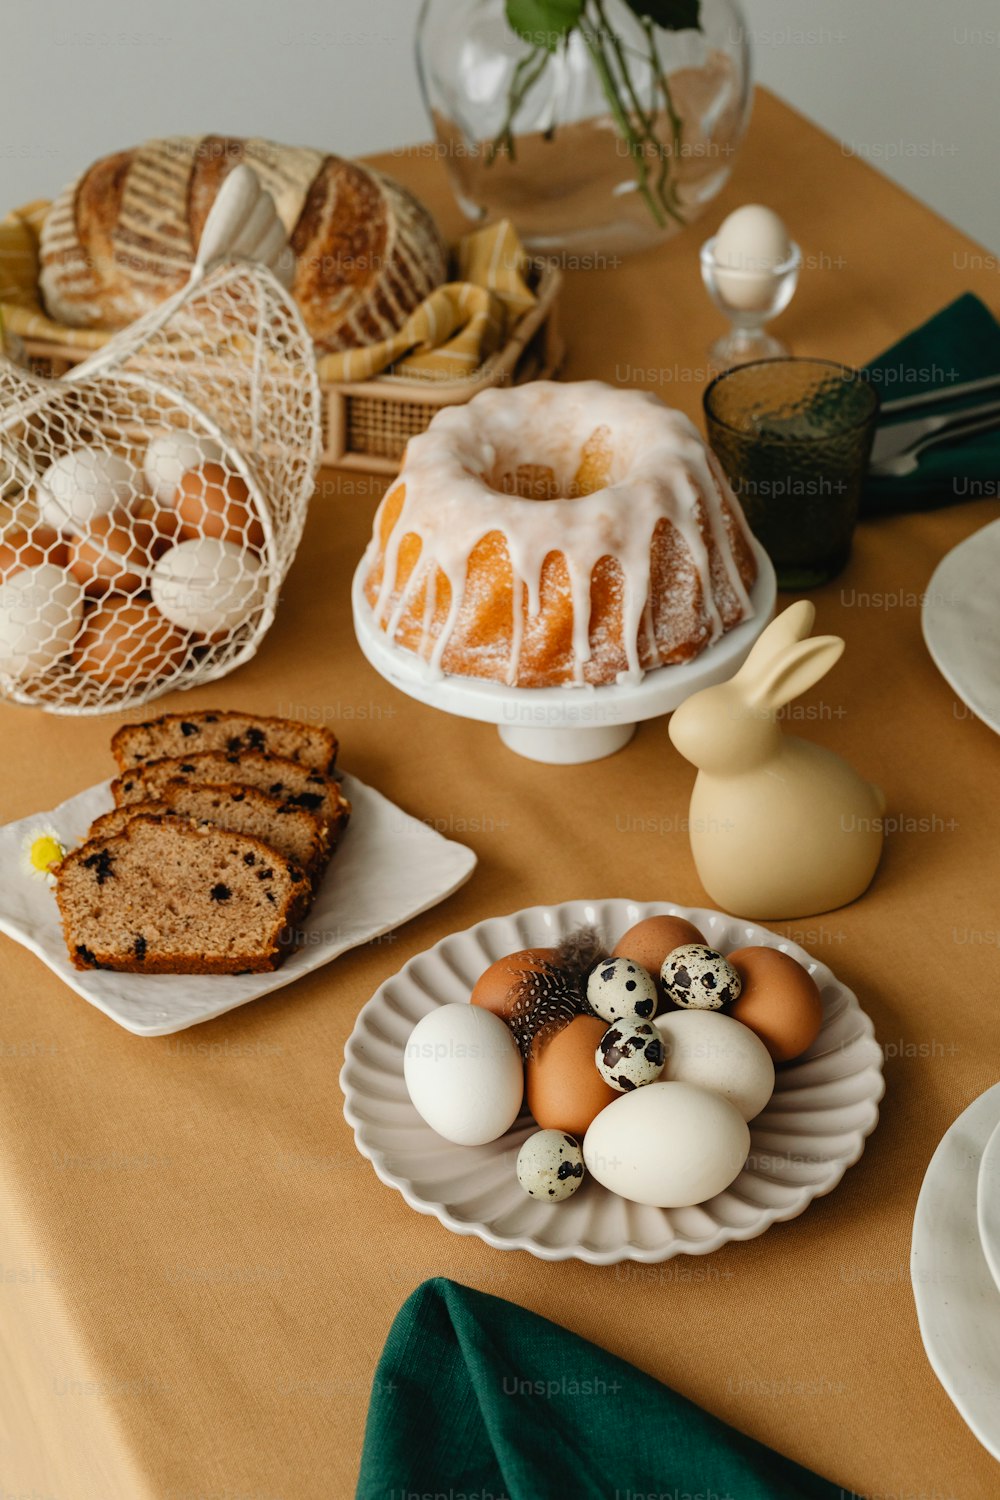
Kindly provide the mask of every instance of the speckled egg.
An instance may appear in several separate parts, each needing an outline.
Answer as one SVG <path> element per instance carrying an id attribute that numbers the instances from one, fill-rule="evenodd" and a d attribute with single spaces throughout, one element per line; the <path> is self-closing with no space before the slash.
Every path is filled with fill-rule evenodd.
<path id="1" fill-rule="evenodd" d="M 626 1018 L 608 1028 L 602 1038 L 595 1053 L 596 1068 L 609 1086 L 618 1092 L 627 1092 L 655 1081 L 663 1070 L 666 1055 L 662 1039 L 656 1027 L 650 1022 Z"/>
<path id="2" fill-rule="evenodd" d="M 516 1163 L 517 1178 L 524 1191 L 531 1196 L 551 1202 L 561 1202 L 572 1196 L 583 1183 L 584 1167 L 581 1147 L 573 1136 L 554 1129 L 544 1129 L 535 1132 L 526 1139 L 519 1150 Z"/>
<path id="3" fill-rule="evenodd" d="M 721 953 L 705 945 L 687 944 L 673 950 L 664 960 L 661 971 L 661 977 L 666 997 L 675 1004 L 686 1009 L 721 1010 L 735 1001 L 740 995 L 742 984 L 738 972 Z"/>
<path id="4" fill-rule="evenodd" d="M 650 973 L 640 965 L 625 957 L 618 957 L 598 964 L 588 977 L 587 1000 L 595 1013 L 608 1022 L 615 1022 L 627 1016 L 649 1021 L 655 1014 L 658 1002 L 656 985 Z"/>

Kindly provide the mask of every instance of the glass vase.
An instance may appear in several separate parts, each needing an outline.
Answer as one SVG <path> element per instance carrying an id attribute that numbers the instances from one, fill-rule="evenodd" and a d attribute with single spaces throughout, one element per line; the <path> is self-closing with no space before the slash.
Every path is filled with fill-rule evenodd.
<path id="1" fill-rule="evenodd" d="M 746 26 L 738 0 L 701 0 L 698 30 L 668 31 L 643 23 L 623 0 L 591 0 L 584 13 L 601 21 L 598 29 L 574 30 L 551 51 L 524 40 L 507 21 L 504 0 L 424 0 L 418 24 L 417 56 L 422 92 L 459 206 L 472 221 L 510 218 L 531 251 L 564 258 L 620 255 L 645 248 L 675 234 L 700 215 L 728 179 L 750 114 L 751 80 Z M 607 97 L 609 73 L 615 99 Z"/>

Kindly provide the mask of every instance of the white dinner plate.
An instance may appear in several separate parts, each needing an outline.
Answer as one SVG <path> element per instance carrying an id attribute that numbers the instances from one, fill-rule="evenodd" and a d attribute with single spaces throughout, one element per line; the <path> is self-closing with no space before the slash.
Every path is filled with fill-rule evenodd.
<path id="1" fill-rule="evenodd" d="M 978 1098 L 950 1127 L 932 1157 L 917 1201 L 911 1249 L 911 1275 L 921 1335 L 930 1362 L 943 1387 L 974 1434 L 994 1457 L 1000 1458 L 1000 1293 L 991 1276 L 981 1243 L 977 1221 L 977 1185 L 984 1148 L 1000 1121 L 1000 1087 L 998 1083 Z"/>
<path id="2" fill-rule="evenodd" d="M 946 554 L 933 573 L 922 605 L 922 628 L 928 650 L 939 671 L 962 702 L 994 731 L 1000 733 L 1000 596 L 996 587 L 1000 570 L 1000 519 L 974 533 Z"/>
<path id="3" fill-rule="evenodd" d="M 995 1284 L 1000 1292 L 1000 1123 L 997 1124 L 984 1149 L 980 1165 L 977 1184 L 977 1218 L 980 1241 L 985 1258 Z"/>
<path id="4" fill-rule="evenodd" d="M 210 1019 L 289 984 L 346 951 L 390 931 L 445 899 L 469 879 L 477 861 L 471 849 L 445 838 L 355 778 L 345 775 L 341 785 L 353 808 L 352 817 L 302 928 L 302 941 L 276 972 L 215 976 L 141 975 L 75 969 L 67 955 L 53 889 L 24 872 L 24 838 L 42 826 L 53 828 L 66 848 L 78 843 L 95 818 L 112 807 L 110 781 L 92 787 L 51 810 L 0 827 L 0 929 L 37 955 L 72 989 L 127 1030 L 142 1036 L 167 1035 Z"/>
<path id="5" fill-rule="evenodd" d="M 776 1221 L 794 1218 L 817 1196 L 831 1191 L 862 1153 L 866 1136 L 874 1129 L 883 1092 L 882 1052 L 854 994 L 801 948 L 769 930 L 715 911 L 619 900 L 580 900 L 488 919 L 416 956 L 382 986 L 360 1012 L 347 1044 L 341 1078 L 346 1114 L 358 1147 L 382 1181 L 397 1189 L 416 1211 L 434 1216 L 455 1233 L 476 1235 L 498 1249 L 524 1249 L 546 1260 L 578 1259 L 595 1264 L 662 1261 L 680 1253 L 709 1253 L 730 1241 L 754 1238 Z M 457 1147 L 437 1135 L 416 1115 L 403 1080 L 404 1051 L 413 1025 L 438 1004 L 467 1001 L 476 979 L 497 958 L 526 947 L 552 946 L 581 925 L 596 926 L 610 946 L 637 921 L 664 912 L 692 920 L 711 944 L 725 952 L 749 944 L 781 948 L 807 967 L 820 987 L 825 1015 L 820 1037 L 804 1057 L 778 1071 L 775 1093 L 766 1109 L 751 1123 L 752 1149 L 744 1171 L 726 1191 L 696 1208 L 664 1209 L 631 1203 L 589 1179 L 566 1203 L 551 1204 L 525 1196 L 516 1179 L 514 1165 L 519 1144 L 537 1127 L 525 1113 L 502 1139 L 481 1147 Z"/>

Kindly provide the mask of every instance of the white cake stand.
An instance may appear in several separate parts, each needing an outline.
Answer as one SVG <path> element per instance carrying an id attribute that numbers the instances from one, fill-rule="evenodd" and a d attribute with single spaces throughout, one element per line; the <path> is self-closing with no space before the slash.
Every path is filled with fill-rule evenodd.
<path id="1" fill-rule="evenodd" d="M 772 617 L 776 599 L 776 579 L 773 566 L 760 544 L 753 542 L 758 572 L 751 596 L 755 612 L 750 620 L 743 622 L 689 662 L 648 671 L 639 683 L 592 687 L 514 688 L 491 682 L 452 675 L 434 677 L 423 660 L 410 651 L 392 644 L 375 622 L 363 591 L 363 561 L 355 572 L 352 588 L 354 627 L 362 651 L 376 671 L 399 690 L 422 703 L 467 719 L 497 724 L 503 744 L 523 757 L 550 764 L 579 764 L 607 757 L 624 747 L 633 736 L 637 723 L 672 711 L 695 692 L 733 676 Z"/>

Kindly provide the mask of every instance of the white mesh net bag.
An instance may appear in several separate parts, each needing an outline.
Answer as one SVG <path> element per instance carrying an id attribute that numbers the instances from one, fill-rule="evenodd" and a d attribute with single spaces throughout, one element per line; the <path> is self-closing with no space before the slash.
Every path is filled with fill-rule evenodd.
<path id="1" fill-rule="evenodd" d="M 176 296 L 130 326 L 61 380 L 44 380 L 0 359 L 0 696 L 60 713 L 93 714 L 139 705 L 165 692 L 214 680 L 251 658 L 273 619 L 279 591 L 300 539 L 320 452 L 320 395 L 311 340 L 281 281 L 289 256 L 283 228 L 251 169 L 241 166 L 228 176 L 207 221 L 190 281 Z"/>

